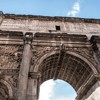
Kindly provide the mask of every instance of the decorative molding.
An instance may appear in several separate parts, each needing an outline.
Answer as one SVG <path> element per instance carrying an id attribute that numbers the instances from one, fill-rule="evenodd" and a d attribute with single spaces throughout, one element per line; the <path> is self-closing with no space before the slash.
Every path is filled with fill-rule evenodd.
<path id="1" fill-rule="evenodd" d="M 42 47 L 38 46 L 40 47 L 35 46 L 31 47 L 33 48 L 32 51 L 33 54 L 32 59 L 32 64 L 34 67 L 37 62 L 38 60 L 39 59 L 44 55 L 47 53 L 48 53 L 57 49 L 57 47 Z"/>
<path id="2" fill-rule="evenodd" d="M 82 56 L 92 63 L 94 66 L 97 66 L 97 62 L 95 60 L 92 48 L 91 47 L 87 47 L 86 49 L 86 47 L 84 48 L 80 47 L 82 48 L 78 47 L 77 48 L 75 47 L 76 48 L 73 47 L 71 48 L 66 48 L 66 51 L 71 51 L 76 53 Z"/>

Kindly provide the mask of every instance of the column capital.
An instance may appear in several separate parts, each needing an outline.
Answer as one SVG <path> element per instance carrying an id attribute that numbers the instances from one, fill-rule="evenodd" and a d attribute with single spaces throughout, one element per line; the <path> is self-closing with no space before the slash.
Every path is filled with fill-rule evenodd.
<path id="1" fill-rule="evenodd" d="M 97 80 L 100 81 L 100 74 L 96 74 L 94 75 Z"/>
<path id="2" fill-rule="evenodd" d="M 33 33 L 29 32 L 26 32 L 24 36 L 24 43 L 27 44 L 31 44 L 33 39 Z"/>
<path id="3" fill-rule="evenodd" d="M 37 72 L 29 72 L 29 77 L 33 79 L 39 79 L 37 78 L 41 77 L 41 73 Z"/>

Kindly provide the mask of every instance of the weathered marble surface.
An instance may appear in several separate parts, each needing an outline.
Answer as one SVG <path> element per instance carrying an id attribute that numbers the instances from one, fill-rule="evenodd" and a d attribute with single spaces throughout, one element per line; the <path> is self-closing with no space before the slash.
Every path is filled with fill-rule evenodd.
<path id="1" fill-rule="evenodd" d="M 20 82 L 20 85 L 18 93 L 21 98 L 17 100 L 37 100 L 39 89 L 40 84 L 47 80 L 52 78 L 55 79 L 61 79 L 66 81 L 70 83 L 74 88 L 80 97 L 76 100 L 80 100 L 80 98 L 83 100 L 99 100 L 100 98 L 99 94 L 100 90 L 100 87 L 95 87 L 93 91 L 89 95 L 88 89 L 91 90 L 91 88 L 99 79 L 100 81 L 99 70 L 99 63 L 97 63 L 98 58 L 95 56 L 94 58 L 94 52 L 92 46 L 95 47 L 98 45 L 98 48 L 97 55 L 100 55 L 98 52 L 100 52 L 100 43 L 90 42 L 87 36 L 98 35 L 100 35 L 100 21 L 99 19 L 95 19 L 73 18 L 55 17 L 51 17 L 24 15 L 2 14 L 0 14 L 0 79 L 4 80 L 3 85 L 5 81 L 8 83 L 8 87 L 6 83 L 6 85 L 9 91 L 11 89 L 14 92 L 7 92 L 9 97 L 14 98 L 12 99 L 16 100 L 18 87 L 18 82 Z M 33 41 L 28 42 L 30 39 L 25 40 L 25 35 L 26 33 L 31 34 L 32 38 L 34 35 Z M 32 43 L 29 47 L 29 51 L 27 50 L 28 48 L 27 47 L 24 53 L 23 45 L 25 48 L 25 44 L 33 42 Z M 59 26 L 61 30 L 57 31 L 56 26 Z M 26 35 L 27 39 L 31 36 Z M 24 59 L 23 61 L 22 54 L 24 54 Z M 20 77 L 18 81 L 18 73 L 21 78 Z M 28 52 L 32 50 L 32 54 Z M 9 94 L 12 93 L 11 97 Z M 39 77 L 38 73 L 40 73 Z M 85 98 L 82 97 L 85 96 Z"/>
<path id="2" fill-rule="evenodd" d="M 13 46 L 1 45 L 0 48 L 0 69 L 16 69 L 19 65 L 20 61 L 19 63 L 19 54 L 18 56 L 19 50 L 19 46 Z"/>
<path id="3" fill-rule="evenodd" d="M 53 17 L 46 17 L 42 16 L 36 17 L 38 16 L 34 17 L 36 16 L 28 16 L 22 15 L 24 16 L 18 15 L 20 16 L 16 15 L 12 15 L 8 14 L 10 15 L 5 15 L 5 18 L 4 18 L 2 23 L 0 27 L 0 29 L 5 30 L 10 30 L 26 32 L 26 31 L 37 32 L 49 32 L 49 30 L 54 30 L 52 31 L 56 30 L 55 26 L 60 26 L 61 31 L 59 32 L 65 32 L 69 34 L 92 34 L 90 35 L 94 34 L 97 35 L 95 34 L 100 34 L 100 20 L 93 19 L 89 19 L 73 18 L 66 18 L 60 17 L 62 18 L 58 17 L 57 18 Z"/>
<path id="4" fill-rule="evenodd" d="M 100 87 L 98 87 L 86 100 L 100 100 Z"/>

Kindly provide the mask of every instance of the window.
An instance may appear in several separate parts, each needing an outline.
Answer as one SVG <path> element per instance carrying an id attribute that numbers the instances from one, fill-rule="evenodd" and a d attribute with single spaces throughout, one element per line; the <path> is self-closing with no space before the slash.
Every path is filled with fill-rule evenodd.
<path id="1" fill-rule="evenodd" d="M 56 30 L 59 31 L 60 31 L 60 26 L 55 26 Z"/>

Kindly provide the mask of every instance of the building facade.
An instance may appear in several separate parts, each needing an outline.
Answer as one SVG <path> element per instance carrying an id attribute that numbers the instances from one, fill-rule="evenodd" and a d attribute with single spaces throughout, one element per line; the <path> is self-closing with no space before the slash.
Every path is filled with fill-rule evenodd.
<path id="1" fill-rule="evenodd" d="M 61 17 L 36 16 L 30 15 L 21 15 L 7 14 L 3 14 L 1 11 L 0 16 L 0 100 L 38 100 L 39 92 L 39 88 L 42 83 L 47 80 L 52 79 L 56 80 L 57 79 L 61 79 L 69 83 L 75 90 L 77 94 L 76 100 L 100 100 L 100 20 L 98 19 L 71 18 Z"/>

